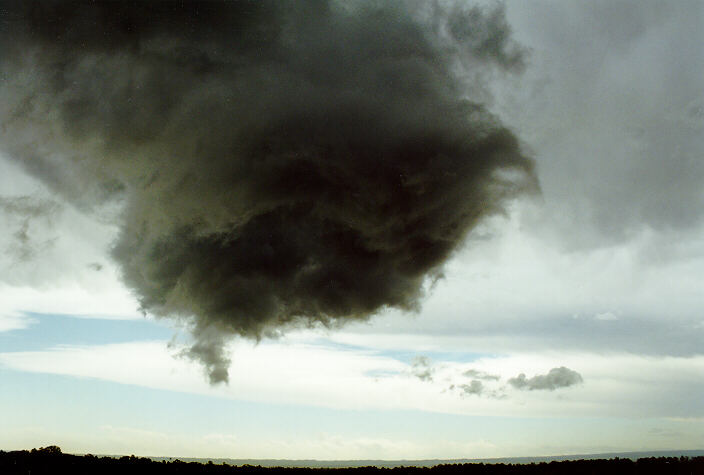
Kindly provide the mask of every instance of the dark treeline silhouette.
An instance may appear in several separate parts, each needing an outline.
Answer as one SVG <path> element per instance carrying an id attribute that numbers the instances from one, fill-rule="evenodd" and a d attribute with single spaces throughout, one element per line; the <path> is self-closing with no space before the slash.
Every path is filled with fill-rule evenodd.
<path id="1" fill-rule="evenodd" d="M 570 474 L 574 475 L 633 474 L 678 474 L 687 475 L 704 474 L 704 457 L 650 457 L 634 460 L 623 458 L 588 460 L 571 460 L 521 464 L 501 463 L 481 463 L 441 464 L 431 467 L 419 467 L 407 466 L 391 468 L 381 468 L 372 466 L 352 468 L 313 468 L 267 467 L 248 465 L 237 466 L 233 465 L 180 461 L 157 461 L 147 458 L 131 456 L 115 457 L 104 456 L 64 454 L 56 445 L 28 451 L 0 451 L 0 474 L 6 475 L 79 474 L 148 474 L 152 475 L 169 474 L 301 475 L 313 472 L 336 472 L 322 475 L 439 475 L 470 474 Z"/>

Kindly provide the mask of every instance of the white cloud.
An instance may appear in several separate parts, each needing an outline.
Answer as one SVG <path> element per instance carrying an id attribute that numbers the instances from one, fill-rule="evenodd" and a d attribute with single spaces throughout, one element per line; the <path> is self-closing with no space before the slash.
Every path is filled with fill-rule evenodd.
<path id="1" fill-rule="evenodd" d="M 142 342 L 94 346 L 60 347 L 44 351 L 0 353 L 0 364 L 16 370 L 59 374 L 100 379 L 161 389 L 252 401 L 351 409 L 405 409 L 456 414 L 532 416 L 548 415 L 595 416 L 702 416 L 702 406 L 694 395 L 704 392 L 704 356 L 685 358 L 654 358 L 620 354 L 605 355 L 560 353 L 554 354 L 521 354 L 499 357 L 483 357 L 469 363 L 446 361 L 434 363 L 433 381 L 421 381 L 412 374 L 410 365 L 368 350 L 341 350 L 297 343 L 265 342 L 257 346 L 247 343 L 239 343 L 233 347 L 230 386 L 209 386 L 199 367 L 191 361 L 174 357 L 164 342 Z M 557 363 L 575 369 L 584 377 L 584 384 L 565 391 L 554 392 L 507 390 L 503 382 L 519 373 L 540 374 L 549 372 Z M 499 376 L 500 380 L 483 380 L 481 393 L 491 397 L 464 398 L 456 391 L 447 391 L 448 386 L 468 384 L 471 390 L 472 378 L 464 375 L 469 369 Z"/>
<path id="2" fill-rule="evenodd" d="M 620 318 L 615 313 L 607 311 L 608 312 L 598 313 L 593 317 L 597 320 L 602 321 L 612 321 L 617 320 Z"/>
<path id="3" fill-rule="evenodd" d="M 74 282 L 59 283 L 55 285 L 42 288 L 37 288 L 29 286 L 13 286 L 0 284 L 0 315 L 19 315 L 35 313 L 42 314 L 64 314 L 81 317 L 93 318 L 132 319 L 142 318 L 142 314 L 138 310 L 138 304 L 134 297 L 123 287 L 116 282 L 101 282 L 97 280 L 90 285 L 80 285 Z"/>
<path id="4" fill-rule="evenodd" d="M 24 314 L 12 312 L 3 312 L 0 309 L 0 332 L 23 329 L 36 322 L 36 320 Z"/>

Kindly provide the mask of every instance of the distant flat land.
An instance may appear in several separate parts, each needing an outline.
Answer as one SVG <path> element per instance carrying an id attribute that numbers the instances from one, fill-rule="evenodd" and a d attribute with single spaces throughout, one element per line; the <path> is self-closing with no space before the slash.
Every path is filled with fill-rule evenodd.
<path id="1" fill-rule="evenodd" d="M 245 475 L 363 475 L 432 475 L 537 474 L 604 475 L 612 474 L 627 475 L 655 474 L 704 475 L 704 451 L 635 452 L 631 453 L 575 455 L 555 457 L 535 457 L 488 459 L 377 461 L 371 460 L 337 461 L 295 460 L 229 460 L 152 458 L 129 456 L 104 456 L 65 454 L 56 445 L 39 449 L 15 451 L 0 451 L 0 475 L 47 475 L 63 474 L 86 475 L 90 474 L 113 475 L 121 474 L 138 475 L 188 475 L 192 474 Z"/>
<path id="2" fill-rule="evenodd" d="M 148 457 L 153 460 L 160 461 L 171 461 L 176 460 L 205 463 L 209 461 L 219 464 L 225 463 L 238 466 L 246 465 L 266 467 L 338 468 L 375 467 L 384 468 L 407 467 L 431 467 L 446 464 L 526 464 L 558 461 L 581 460 L 596 460 L 627 459 L 635 461 L 642 458 L 704 457 L 704 449 L 700 450 L 662 451 L 650 451 L 560 455 L 531 457 L 479 458 L 451 459 L 389 460 L 325 460 L 303 459 L 298 460 L 284 459 L 263 459 L 193 458 L 159 457 Z"/>

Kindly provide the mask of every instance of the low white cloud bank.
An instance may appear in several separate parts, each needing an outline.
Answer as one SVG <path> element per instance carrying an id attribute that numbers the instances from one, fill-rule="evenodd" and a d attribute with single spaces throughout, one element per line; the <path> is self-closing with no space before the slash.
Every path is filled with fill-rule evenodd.
<path id="1" fill-rule="evenodd" d="M 606 355 L 572 353 L 528 354 L 478 358 L 473 361 L 423 360 L 423 368 L 432 374 L 432 378 L 420 378 L 414 371 L 414 362 L 407 363 L 371 350 L 330 348 L 319 345 L 286 342 L 238 343 L 232 349 L 231 381 L 229 385 L 210 386 L 203 377 L 201 368 L 184 358 L 174 358 L 177 348 L 168 349 L 164 341 L 92 346 L 66 346 L 44 351 L 0 353 L 0 364 L 14 370 L 56 374 L 99 379 L 160 389 L 253 401 L 349 409 L 400 409 L 473 415 L 532 416 L 548 415 L 577 416 L 700 417 L 704 414 L 698 395 L 704 393 L 704 357 L 648 357 L 624 354 Z M 537 375 L 530 378 L 514 376 L 520 373 Z"/>
<path id="2" fill-rule="evenodd" d="M 118 285 L 115 280 L 115 285 L 103 285 L 98 282 L 85 286 L 69 282 L 41 289 L 25 286 L 0 285 L 0 331 L 5 330 L 25 328 L 26 325 L 16 326 L 11 322 L 23 322 L 30 318 L 31 313 L 42 314 L 61 314 L 87 318 L 128 319 L 144 318 L 139 311 L 137 302 L 126 289 Z M 8 322 L 7 326 L 3 325 L 3 321 Z"/>

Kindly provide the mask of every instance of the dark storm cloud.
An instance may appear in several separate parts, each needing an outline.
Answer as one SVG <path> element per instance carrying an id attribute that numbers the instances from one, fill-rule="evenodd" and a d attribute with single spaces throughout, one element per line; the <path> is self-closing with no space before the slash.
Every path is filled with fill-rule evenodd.
<path id="1" fill-rule="evenodd" d="M 386 307 L 417 310 L 425 280 L 438 278 L 444 263 L 462 243 L 468 231 L 484 216 L 501 211 L 502 200 L 536 187 L 531 161 L 523 155 L 517 138 L 481 105 L 467 97 L 467 73 L 478 79 L 486 72 L 519 70 L 523 64 L 521 50 L 512 42 L 502 8 L 487 9 L 440 2 L 238 2 L 225 3 L 87 2 L 3 3 L 0 105 L 4 151 L 66 199 L 88 211 L 104 201 L 119 200 L 125 207 L 114 255 L 146 312 L 189 318 L 196 341 L 187 354 L 205 363 L 212 381 L 226 381 L 228 361 L 224 345 L 231 334 L 259 338 L 290 325 L 334 325 L 367 317 Z"/>
<path id="2" fill-rule="evenodd" d="M 527 378 L 525 374 L 521 373 L 517 377 L 508 379 L 508 383 L 516 389 L 525 390 L 551 390 L 572 386 L 584 382 L 582 377 L 578 372 L 564 367 L 554 368 L 544 375 L 537 375 L 531 378 Z"/>

